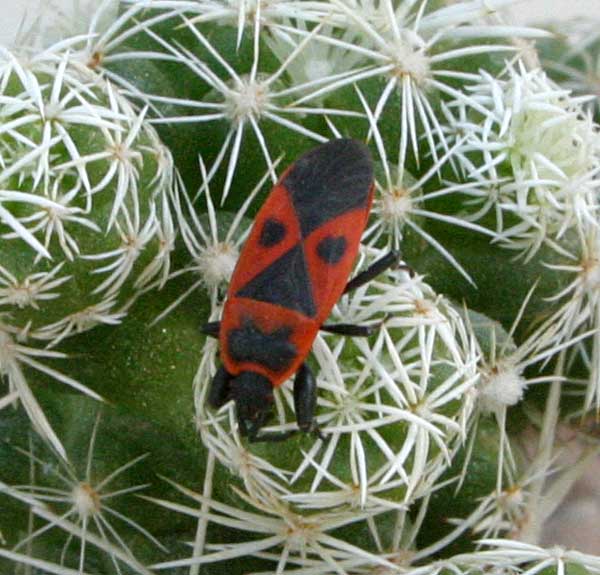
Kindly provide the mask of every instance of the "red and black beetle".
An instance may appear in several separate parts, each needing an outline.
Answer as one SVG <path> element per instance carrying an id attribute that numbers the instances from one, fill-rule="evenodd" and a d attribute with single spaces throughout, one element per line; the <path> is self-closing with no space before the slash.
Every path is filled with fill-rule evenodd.
<path id="1" fill-rule="evenodd" d="M 393 251 L 348 282 L 363 231 L 366 225 L 373 197 L 373 169 L 369 151 L 365 145 L 351 139 L 336 139 L 311 150 L 289 167 L 274 187 L 260 211 L 242 251 L 229 287 L 221 321 L 208 323 L 203 330 L 206 334 L 219 338 L 222 363 L 211 384 L 207 401 L 216 409 L 231 399 L 235 401 L 241 434 L 251 439 L 281 439 L 290 434 L 256 435 L 272 412 L 273 389 L 295 373 L 294 388 L 295 413 L 300 431 L 315 431 L 313 417 L 316 404 L 316 380 L 305 360 L 319 329 L 346 335 L 369 335 L 373 327 L 347 324 L 323 325 L 331 310 L 342 294 L 365 283 L 399 260 Z"/>

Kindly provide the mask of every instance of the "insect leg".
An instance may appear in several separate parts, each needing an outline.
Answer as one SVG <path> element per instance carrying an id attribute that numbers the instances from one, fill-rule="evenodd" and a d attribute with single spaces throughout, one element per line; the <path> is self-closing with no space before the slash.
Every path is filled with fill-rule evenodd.
<path id="1" fill-rule="evenodd" d="M 380 323 L 366 325 L 362 325 L 340 323 L 340 324 L 323 324 L 320 329 L 327 332 L 340 335 L 360 337 L 368 337 L 377 331 L 380 327 Z"/>
<path id="2" fill-rule="evenodd" d="M 220 321 L 212 321 L 214 322 L 209 322 L 205 324 L 201 327 L 201 332 L 207 336 L 215 338 L 219 338 Z"/>
<path id="3" fill-rule="evenodd" d="M 294 381 L 294 404 L 299 431 L 315 433 L 320 439 L 325 440 L 322 434 L 313 421 L 316 404 L 317 394 L 317 388 L 316 379 L 308 366 L 304 363 L 298 371 Z M 245 434 L 250 442 L 274 442 L 286 440 L 298 431 L 294 430 L 279 432 L 265 432 L 259 433 L 259 429 L 266 422 L 262 420 L 245 431 Z"/>
<path id="4" fill-rule="evenodd" d="M 220 366 L 211 382 L 208 397 L 208 402 L 211 407 L 218 408 L 225 404 L 230 398 L 230 381 L 232 377 L 226 370 L 224 366 Z"/>
<path id="5" fill-rule="evenodd" d="M 293 393 L 294 395 L 294 404 L 297 422 L 300 430 L 305 432 L 312 431 L 314 427 L 313 419 L 316 406 L 317 394 L 317 389 L 316 378 L 305 362 L 300 368 L 295 377 Z"/>
<path id="6" fill-rule="evenodd" d="M 345 288 L 344 293 L 354 290 L 368 282 L 387 269 L 394 267 L 405 270 L 412 274 L 412 270 L 407 266 L 399 264 L 400 260 L 400 255 L 397 250 L 393 250 L 375 262 L 368 268 L 354 277 L 353 279 L 348 282 Z"/>

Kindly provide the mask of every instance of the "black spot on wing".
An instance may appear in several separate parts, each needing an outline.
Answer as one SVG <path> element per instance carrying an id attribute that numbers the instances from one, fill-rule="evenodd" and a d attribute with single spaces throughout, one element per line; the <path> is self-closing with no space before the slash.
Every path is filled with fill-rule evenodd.
<path id="1" fill-rule="evenodd" d="M 293 361 L 297 353 L 295 345 L 288 340 L 293 330 L 289 327 L 283 327 L 271 333 L 264 333 L 252 320 L 246 319 L 240 328 L 232 330 L 228 336 L 228 351 L 232 359 L 237 362 L 251 362 L 260 364 L 275 372 L 284 371 Z"/>
<path id="2" fill-rule="evenodd" d="M 285 238 L 286 232 L 286 228 L 283 223 L 273 218 L 269 218 L 264 223 L 260 233 L 259 244 L 264 247 L 272 247 L 280 243 Z"/>
<path id="3" fill-rule="evenodd" d="M 309 317 L 313 317 L 317 314 L 313 297 L 311 283 L 304 256 L 304 252 L 301 244 L 297 244 L 271 264 L 237 292 L 236 296 L 257 300 L 282 306 L 301 313 Z"/>
<path id="4" fill-rule="evenodd" d="M 343 257 L 347 248 L 347 242 L 344 236 L 327 236 L 319 242 L 316 249 L 318 257 L 325 263 L 333 265 L 339 262 Z"/>
<path id="5" fill-rule="evenodd" d="M 351 210 L 365 206 L 373 177 L 372 161 L 367 147 L 358 141 L 349 139 L 337 139 L 322 145 L 310 151 L 299 159 L 283 181 L 292 198 L 300 223 L 303 238 L 330 219 Z"/>

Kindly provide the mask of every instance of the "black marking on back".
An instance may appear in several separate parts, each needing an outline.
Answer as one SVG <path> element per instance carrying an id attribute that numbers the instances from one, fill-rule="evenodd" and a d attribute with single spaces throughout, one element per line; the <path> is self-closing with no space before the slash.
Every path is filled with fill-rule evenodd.
<path id="1" fill-rule="evenodd" d="M 237 362 L 250 362 L 257 363 L 275 372 L 284 371 L 293 361 L 297 354 L 297 347 L 288 340 L 292 332 L 292 327 L 282 327 L 271 333 L 265 333 L 250 319 L 244 319 L 242 327 L 232 330 L 228 335 L 228 351 L 232 359 Z"/>
<path id="2" fill-rule="evenodd" d="M 333 265 L 338 263 L 343 257 L 347 248 L 347 242 L 344 236 L 327 236 L 318 243 L 316 251 L 318 256 L 324 263 Z"/>
<path id="3" fill-rule="evenodd" d="M 283 223 L 273 218 L 269 218 L 264 223 L 260 233 L 259 244 L 264 247 L 272 247 L 278 244 L 285 238 L 286 232 L 286 228 Z"/>
<path id="4" fill-rule="evenodd" d="M 349 139 L 337 139 L 315 148 L 300 158 L 282 182 L 289 192 L 299 219 L 303 238 L 327 221 L 346 212 L 366 206 L 369 193 L 373 178 L 373 169 L 370 154 L 367 147 L 358 141 Z"/>
<path id="5" fill-rule="evenodd" d="M 301 313 L 309 317 L 314 317 L 316 313 L 316 308 L 313 297 L 311 283 L 304 256 L 303 245 L 299 243 L 292 248 L 272 263 L 237 292 L 237 296 L 279 305 Z"/>

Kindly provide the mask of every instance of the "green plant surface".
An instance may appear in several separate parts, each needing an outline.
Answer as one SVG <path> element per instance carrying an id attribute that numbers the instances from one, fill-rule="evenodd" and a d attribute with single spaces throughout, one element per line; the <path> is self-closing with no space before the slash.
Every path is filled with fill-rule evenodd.
<path id="1" fill-rule="evenodd" d="M 597 573 L 596 555 L 543 545 L 545 524 L 600 451 L 594 422 L 600 405 L 600 235 L 598 231 L 600 132 L 593 116 L 598 100 L 579 97 L 592 86 L 598 39 L 575 25 L 554 37 L 544 30 L 509 24 L 502 12 L 511 0 L 333 0 L 264 2 L 260 0 L 110 0 L 77 12 L 83 20 L 57 43 L 55 26 L 42 22 L 11 49 L 0 50 L 0 571 L 20 575 L 231 574 L 358 575 L 370 574 Z M 399 261 L 366 284 L 341 296 L 326 322 L 371 326 L 370 335 L 350 337 L 320 330 L 305 361 L 318 379 L 312 432 L 297 432 L 293 378 L 274 386 L 268 419 L 253 442 L 245 435 L 235 377 L 218 410 L 208 399 L 228 341 L 205 335 L 203 325 L 222 318 L 230 281 L 255 217 L 272 189 L 304 153 L 337 138 L 352 138 L 367 145 L 374 171 L 372 202 L 352 276 L 394 251 Z M 560 457 L 565 433 L 576 442 L 577 460 L 565 465 Z"/>

